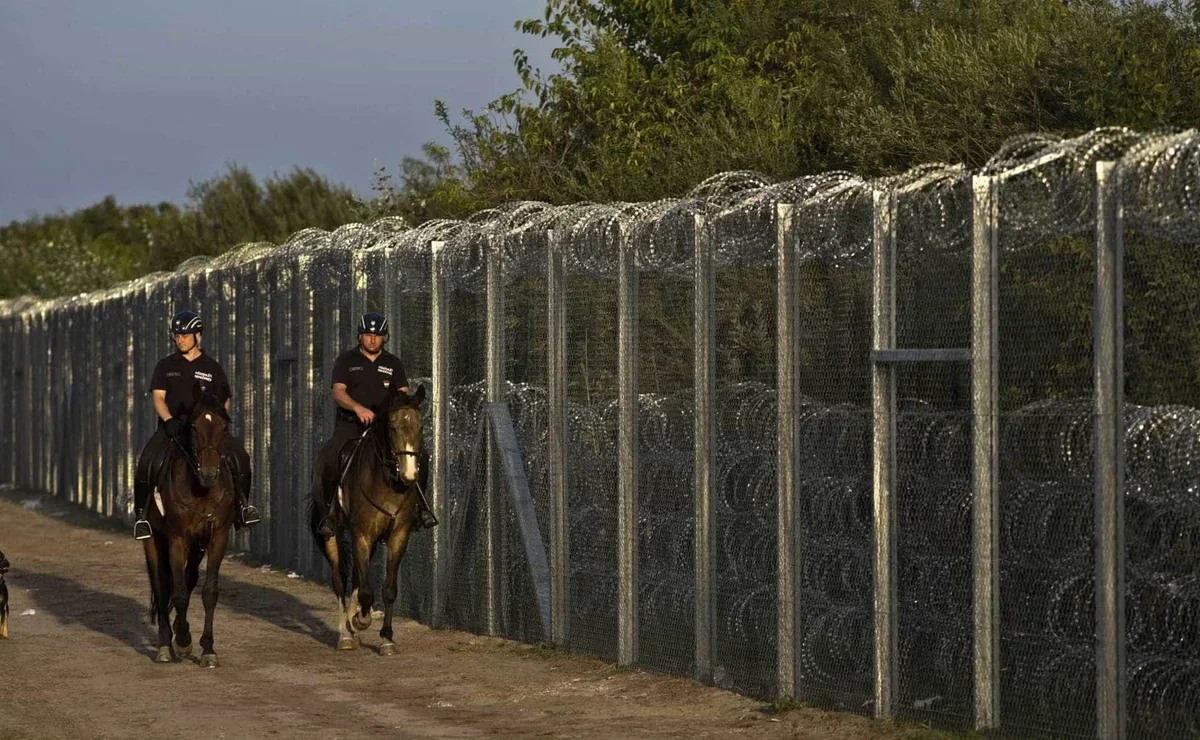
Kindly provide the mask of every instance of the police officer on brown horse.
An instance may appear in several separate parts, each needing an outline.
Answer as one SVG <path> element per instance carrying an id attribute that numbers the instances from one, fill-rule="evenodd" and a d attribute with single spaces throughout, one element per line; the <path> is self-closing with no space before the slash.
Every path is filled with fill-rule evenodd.
<path id="1" fill-rule="evenodd" d="M 333 537 L 332 506 L 341 475 L 340 458 L 347 445 L 360 439 L 363 433 L 375 420 L 376 414 L 382 412 L 393 390 L 407 394 L 409 389 L 405 369 L 401 359 L 384 349 L 389 335 L 388 321 L 381 313 L 371 311 L 363 314 L 359 321 L 357 346 L 343 352 L 335 361 L 332 372 L 332 397 L 338 408 L 333 438 L 319 451 L 316 466 L 326 513 L 319 527 L 321 535 Z M 432 527 L 438 523 L 432 513 L 423 504 L 417 513 L 419 526 Z M 420 462 L 422 477 L 427 473 L 427 462 L 423 458 Z"/>
<path id="2" fill-rule="evenodd" d="M 136 520 L 134 530 L 135 539 L 148 539 L 153 534 L 145 513 L 149 497 L 168 445 L 179 440 L 190 411 L 195 387 L 210 391 L 224 402 L 225 411 L 229 410 L 231 391 L 226 374 L 217 361 L 202 351 L 200 341 L 203 325 L 201 317 L 193 311 L 186 310 L 178 313 L 171 319 L 171 331 L 177 351 L 162 359 L 154 370 L 151 386 L 154 407 L 159 420 L 158 427 L 139 457 L 134 487 Z M 223 456 L 233 474 L 234 486 L 240 507 L 235 527 L 252 526 L 260 521 L 259 513 L 250 502 L 251 471 L 249 458 L 240 440 L 228 434 Z"/>

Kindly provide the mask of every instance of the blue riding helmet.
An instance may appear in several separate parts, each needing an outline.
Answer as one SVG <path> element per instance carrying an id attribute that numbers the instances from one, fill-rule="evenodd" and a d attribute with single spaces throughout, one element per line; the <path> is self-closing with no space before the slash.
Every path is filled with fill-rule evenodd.
<path id="1" fill-rule="evenodd" d="M 384 336 L 389 336 L 388 324 L 388 320 L 380 313 L 372 311 L 363 314 L 360 319 L 358 330 L 358 334 L 368 333 Z"/>
<path id="2" fill-rule="evenodd" d="M 199 314 L 190 310 L 184 310 L 175 314 L 171 321 L 171 328 L 173 335 L 199 333 L 203 331 L 203 324 Z"/>

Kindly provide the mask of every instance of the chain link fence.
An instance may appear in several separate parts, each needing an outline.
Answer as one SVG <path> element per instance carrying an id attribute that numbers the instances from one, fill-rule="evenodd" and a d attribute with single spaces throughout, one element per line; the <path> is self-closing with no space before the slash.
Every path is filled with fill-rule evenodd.
<path id="1" fill-rule="evenodd" d="M 633 204 L 519 204 L 411 229 L 397 219 L 296 233 L 284 245 L 255 244 L 92 294 L 54 300 L 16 299 L 0 303 L 0 479 L 48 491 L 107 515 L 130 519 L 134 459 L 156 423 L 146 386 L 155 362 L 171 350 L 165 319 L 186 306 L 206 316 L 205 346 L 233 379 L 235 430 L 250 451 L 264 523 L 238 538 L 253 556 L 316 578 L 326 575 L 304 517 L 314 453 L 333 428 L 329 375 L 335 356 L 353 344 L 355 315 L 375 309 L 392 318 L 391 348 L 431 393 L 425 409 L 436 530 L 415 534 L 402 565 L 399 610 L 422 622 L 566 647 L 625 664 L 688 676 L 757 697 L 790 696 L 820 706 L 865 714 L 1034 735 L 1200 737 L 1200 307 L 1200 136 L 1193 131 L 1147 135 L 1107 128 L 1068 140 L 1035 135 L 1012 141 L 979 171 L 935 164 L 874 181 L 839 172 L 777 184 L 749 172 L 710 178 L 683 199 Z M 494 409 L 509 410 L 527 485 L 516 487 L 499 469 Z M 545 552 L 550 582 L 530 558 Z"/>

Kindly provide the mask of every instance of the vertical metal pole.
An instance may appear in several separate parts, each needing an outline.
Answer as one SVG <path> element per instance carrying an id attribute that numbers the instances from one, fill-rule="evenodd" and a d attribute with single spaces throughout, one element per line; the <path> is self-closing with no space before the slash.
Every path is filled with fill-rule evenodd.
<path id="1" fill-rule="evenodd" d="M 398 315 L 398 308 L 396 298 L 397 288 L 401 277 L 395 274 L 395 263 L 396 249 L 392 247 L 386 247 L 381 250 L 382 265 L 380 271 L 380 278 L 382 282 L 382 311 L 391 323 L 391 331 L 393 335 L 392 346 L 398 348 L 403 347 L 403 322 L 397 321 Z"/>
<path id="2" fill-rule="evenodd" d="M 874 610 L 875 718 L 890 719 L 894 713 L 893 703 L 897 674 L 896 564 L 895 517 L 895 431 L 896 421 L 895 368 L 891 363 L 874 363 L 872 369 L 873 393 Z M 873 348 L 877 350 L 895 349 L 896 345 L 895 314 L 895 196 L 893 191 L 875 190 L 873 194 Z"/>
<path id="3" fill-rule="evenodd" d="M 999 274 L 997 180 L 989 176 L 974 176 L 973 181 L 972 286 L 973 505 L 974 672 L 975 729 L 984 730 L 999 726 L 1000 689 L 999 664 L 999 460 L 998 363 L 998 278 Z"/>
<path id="4" fill-rule="evenodd" d="M 256 389 L 255 413 L 256 439 L 255 458 L 257 505 L 263 520 L 252 540 L 252 545 L 258 543 L 256 557 L 276 559 L 274 538 L 271 463 L 272 431 L 271 410 L 274 406 L 271 352 L 275 327 L 271 296 L 270 269 L 275 260 L 259 259 L 254 263 L 255 287 L 253 299 L 257 305 L 255 341 L 247 350 L 255 368 Z"/>
<path id="5" fill-rule="evenodd" d="M 297 416 L 293 421 L 297 442 L 298 456 L 291 474 L 291 495 L 297 498 L 296 505 L 288 508 L 295 521 L 290 522 L 295 534 L 298 549 L 293 555 L 294 566 L 301 574 L 307 571 L 313 550 L 312 539 L 300 510 L 299 497 L 304 488 L 302 484 L 312 467 L 314 413 L 313 396 L 316 381 L 314 363 L 314 293 L 310 271 L 313 257 L 311 253 L 303 253 L 296 257 L 295 287 L 297 298 L 297 381 L 296 392 L 298 409 Z"/>
<path id="6" fill-rule="evenodd" d="M 500 236 L 487 239 L 486 287 L 487 291 L 486 333 L 487 353 L 487 400 L 489 404 L 506 401 L 504 369 L 504 283 Z M 489 635 L 498 635 L 499 623 L 501 576 L 499 572 L 501 553 L 499 504 L 501 488 L 499 455 L 493 435 L 487 434 L 486 537 L 486 628 Z"/>
<path id="7" fill-rule="evenodd" d="M 637 611 L 638 561 L 638 529 L 637 525 L 638 489 L 637 433 L 638 417 L 638 273 L 635 250 L 622 226 L 619 237 L 618 296 L 618 394 L 619 412 L 618 447 L 618 665 L 631 666 L 638 661 L 638 615 Z"/>
<path id="8" fill-rule="evenodd" d="M 1095 359 L 1095 479 L 1097 737 L 1120 740 L 1126 733 L 1125 581 L 1124 485 L 1123 258 L 1122 208 L 1113 162 L 1098 162 L 1096 168 L 1096 283 L 1094 333 Z"/>
<path id="9" fill-rule="evenodd" d="M 796 487 L 799 465 L 797 403 L 800 396 L 797 367 L 799 294 L 795 248 L 792 233 L 792 204 L 778 204 L 776 213 L 777 269 L 777 325 L 776 329 L 778 428 L 777 493 L 777 543 L 778 683 L 777 692 L 779 696 L 797 697 L 799 693 L 796 641 L 799 634 L 797 601 L 800 566 L 800 540 L 796 517 Z"/>
<path id="10" fill-rule="evenodd" d="M 126 504 L 120 514 L 127 519 L 131 519 L 134 502 L 133 494 L 138 443 L 136 436 L 136 429 L 139 407 L 136 390 L 137 346 L 139 340 L 138 321 L 139 315 L 136 310 L 128 310 L 125 314 L 128 325 L 126 335 L 125 392 L 127 401 L 125 411 L 125 464 L 123 485 Z M 141 289 L 127 293 L 128 308 L 132 309 L 140 303 Z"/>
<path id="11" fill-rule="evenodd" d="M 569 535 L 567 481 L 566 418 L 566 353 L 565 290 L 560 232 L 550 231 L 547 235 L 547 287 L 549 412 L 548 431 L 550 510 L 550 544 L 549 563 L 551 574 L 551 643 L 562 648 L 568 645 L 569 607 Z"/>
<path id="12" fill-rule="evenodd" d="M 431 256 L 431 369 L 433 430 L 431 468 L 432 487 L 430 504 L 436 516 L 443 524 L 432 531 L 432 575 L 430 584 L 433 613 L 430 626 L 440 627 L 444 612 L 443 574 L 448 567 L 446 560 L 446 546 L 443 533 L 449 525 L 447 510 L 448 492 L 449 418 L 450 384 L 448 360 L 449 324 L 449 302 L 443 262 L 445 242 L 435 241 L 430 244 Z"/>
<path id="13" fill-rule="evenodd" d="M 713 503 L 714 438 L 715 354 L 715 278 L 711 235 L 704 215 L 694 216 L 694 266 L 693 281 L 694 315 L 694 542 L 693 546 L 695 589 L 694 639 L 695 679 L 704 682 L 712 682 L 716 594 L 715 583 L 715 515 Z"/>
<path id="14" fill-rule="evenodd" d="M 367 253 L 365 249 L 353 249 L 350 256 L 351 282 L 352 286 L 351 301 L 351 319 L 356 322 L 361 315 L 367 310 L 368 296 Z"/>

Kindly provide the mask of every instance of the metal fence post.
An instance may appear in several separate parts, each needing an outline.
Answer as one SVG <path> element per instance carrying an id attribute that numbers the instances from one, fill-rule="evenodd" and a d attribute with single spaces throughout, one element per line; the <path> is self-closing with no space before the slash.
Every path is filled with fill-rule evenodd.
<path id="1" fill-rule="evenodd" d="M 1099 162 L 1096 166 L 1096 282 L 1094 326 L 1095 368 L 1095 478 L 1097 737 L 1120 740 L 1126 732 L 1125 574 L 1124 490 L 1123 253 L 1122 210 L 1114 162 Z"/>
<path id="2" fill-rule="evenodd" d="M 799 633 L 797 608 L 798 578 L 800 563 L 799 534 L 796 519 L 796 485 L 799 466 L 797 403 L 799 397 L 797 329 L 799 305 L 799 286 L 792 226 L 792 204 L 778 204 L 776 212 L 777 270 L 777 324 L 776 328 L 778 428 L 777 489 L 777 606 L 778 696 L 796 697 L 799 693 L 796 642 Z"/>
<path id="3" fill-rule="evenodd" d="M 489 237 L 487 241 L 486 285 L 487 297 L 486 325 L 487 363 L 486 374 L 487 400 L 489 404 L 506 401 L 504 366 L 504 284 L 501 237 Z M 499 570 L 501 557 L 500 520 L 499 511 L 501 486 L 499 456 L 493 435 L 487 436 L 486 509 L 485 533 L 486 541 L 486 630 L 489 635 L 498 635 L 501 603 L 500 590 L 502 586 Z"/>
<path id="4" fill-rule="evenodd" d="M 297 384 L 296 389 L 298 412 L 293 422 L 297 441 L 297 455 L 291 475 L 291 492 L 295 505 L 288 507 L 295 519 L 290 523 L 295 532 L 296 551 L 292 553 L 294 566 L 298 572 L 307 573 L 314 547 L 311 536 L 301 511 L 300 498 L 306 474 L 312 470 L 313 428 L 315 421 L 313 402 L 313 391 L 316 383 L 314 363 L 314 293 L 310 271 L 313 256 L 310 252 L 296 256 L 295 288 L 297 296 Z"/>
<path id="5" fill-rule="evenodd" d="M 891 718 L 894 713 L 893 703 L 897 673 L 896 581 L 895 494 L 896 469 L 895 446 L 896 408 L 895 385 L 895 364 L 876 362 L 872 367 L 873 407 L 874 615 L 874 714 L 877 719 Z M 874 190 L 873 195 L 873 350 L 878 351 L 896 349 L 895 312 L 895 228 L 896 204 L 894 190 Z"/>
<path id="6" fill-rule="evenodd" d="M 627 238 L 625 229 L 621 227 L 618 246 L 619 257 L 618 276 L 618 392 L 619 414 L 618 439 L 618 550 L 617 555 L 618 577 L 618 665 L 631 666 L 638 661 L 638 617 L 637 613 L 638 555 L 637 541 L 638 473 L 637 446 L 638 402 L 637 360 L 638 354 L 638 273 L 635 250 Z"/>
<path id="7" fill-rule="evenodd" d="M 707 682 L 712 681 L 715 614 L 715 517 L 713 503 L 714 437 L 715 355 L 715 282 L 712 239 L 705 216 L 698 214 L 694 217 L 693 297 L 694 301 L 694 482 L 694 572 L 695 582 L 694 651 L 696 680 Z"/>
<path id="8" fill-rule="evenodd" d="M 445 242 L 434 241 L 430 243 L 431 257 L 431 378 L 432 388 L 433 452 L 431 460 L 431 473 L 432 485 L 430 505 L 443 526 L 435 527 L 432 533 L 432 576 L 430 584 L 432 609 L 431 627 L 440 627 L 444 612 L 443 575 L 448 566 L 445 560 L 445 543 L 443 532 L 449 524 L 446 511 L 446 503 L 448 499 L 449 411 L 450 396 L 448 358 L 449 324 L 449 302 L 443 264 Z"/>
<path id="9" fill-rule="evenodd" d="M 273 406 L 273 387 L 271 354 L 272 340 L 271 335 L 275 328 L 269 286 L 269 272 L 273 261 L 260 258 L 253 264 L 255 314 L 254 345 L 249 348 L 257 397 L 254 403 L 254 423 L 256 430 L 254 465 L 258 507 L 263 521 L 251 539 L 251 549 L 255 556 L 265 559 L 274 557 L 272 488 L 270 470 L 271 464 L 270 451 L 272 444 L 271 410 Z"/>
<path id="10" fill-rule="evenodd" d="M 564 648 L 569 642 L 569 531 L 567 485 L 566 422 L 566 347 L 565 294 L 561 232 L 551 230 L 547 235 L 548 392 L 549 396 L 548 441 L 548 467 L 550 519 L 550 544 L 549 563 L 551 574 L 551 643 Z"/>
<path id="11" fill-rule="evenodd" d="M 972 344 L 973 454 L 973 543 L 974 675 L 975 728 L 982 731 L 999 725 L 1000 690 L 999 671 L 999 466 L 998 355 L 998 282 L 999 272 L 997 180 L 990 176 L 975 176 L 972 180 L 973 207 L 972 256 Z"/>

